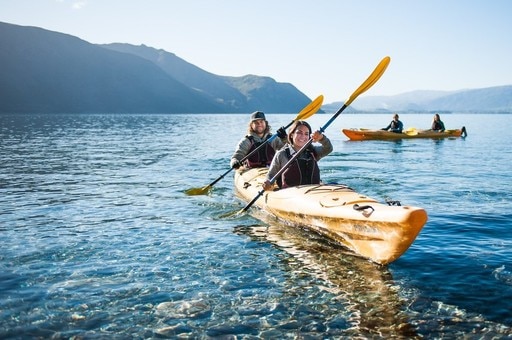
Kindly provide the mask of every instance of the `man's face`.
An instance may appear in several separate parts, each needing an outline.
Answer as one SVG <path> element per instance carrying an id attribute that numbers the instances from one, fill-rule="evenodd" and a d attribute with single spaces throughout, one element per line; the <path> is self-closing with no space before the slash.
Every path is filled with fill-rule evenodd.
<path id="1" fill-rule="evenodd" d="M 256 120 L 252 121 L 251 126 L 252 124 L 252 129 L 256 134 L 261 135 L 263 134 L 266 129 L 266 124 L 265 120 L 261 119 Z"/>

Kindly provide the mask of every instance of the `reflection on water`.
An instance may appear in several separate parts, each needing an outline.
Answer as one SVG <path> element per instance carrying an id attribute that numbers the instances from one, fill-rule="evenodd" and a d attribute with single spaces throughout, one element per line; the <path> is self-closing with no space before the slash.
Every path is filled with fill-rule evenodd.
<path id="1" fill-rule="evenodd" d="M 319 287 L 330 294 L 338 307 L 338 317 L 343 316 L 343 335 L 365 338 L 370 337 L 403 337 L 412 338 L 418 336 L 408 321 L 404 309 L 404 300 L 399 297 L 396 286 L 388 269 L 347 253 L 344 249 L 311 232 L 290 226 L 269 223 L 269 225 L 240 226 L 234 229 L 236 233 L 246 235 L 257 241 L 262 240 L 266 242 L 270 242 L 291 256 L 286 261 L 292 276 L 307 274 L 315 278 Z M 328 326 L 333 324 L 328 315 L 322 315 Z"/>

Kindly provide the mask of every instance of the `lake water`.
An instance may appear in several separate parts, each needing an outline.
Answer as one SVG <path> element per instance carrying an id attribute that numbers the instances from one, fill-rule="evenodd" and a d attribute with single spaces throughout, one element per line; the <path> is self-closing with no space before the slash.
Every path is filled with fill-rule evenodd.
<path id="1" fill-rule="evenodd" d="M 184 190 L 209 184 L 229 168 L 229 159 L 237 143 L 246 130 L 249 114 L 239 115 L 0 115 L 0 338 L 274 338 L 512 338 L 512 179 L 510 136 L 512 115 L 462 114 L 441 115 L 448 129 L 466 126 L 469 135 L 464 139 L 349 142 L 341 132 L 341 128 L 379 128 L 388 125 L 392 114 L 341 114 L 326 131 L 334 146 L 334 152 L 320 162 L 323 181 L 343 183 L 382 202 L 390 199 L 425 208 L 430 218 L 413 245 L 400 259 L 384 267 L 350 255 L 346 250 L 311 232 L 260 220 L 248 214 L 228 218 L 222 217 L 245 206 L 233 194 L 232 172 L 216 184 L 210 196 L 186 196 Z M 432 115 L 402 114 L 405 127 L 429 128 Z M 296 115 L 266 115 L 275 129 L 290 122 Z M 308 120 L 315 129 L 325 124 L 333 113 L 315 115 Z"/>

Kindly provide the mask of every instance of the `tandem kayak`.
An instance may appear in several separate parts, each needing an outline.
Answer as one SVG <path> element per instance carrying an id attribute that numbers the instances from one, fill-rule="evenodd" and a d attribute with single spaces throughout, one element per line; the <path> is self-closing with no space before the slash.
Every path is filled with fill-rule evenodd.
<path id="1" fill-rule="evenodd" d="M 265 192 L 254 204 L 263 212 L 291 225 L 308 228 L 315 231 L 344 246 L 356 255 L 366 258 L 376 263 L 384 265 L 396 260 L 410 247 L 427 221 L 427 212 L 422 208 L 410 206 L 401 206 L 398 202 L 380 203 L 376 200 L 361 194 L 344 185 L 334 184 L 323 184 L 319 185 L 305 185 Z M 268 171 L 267 167 L 245 170 L 237 170 L 235 174 L 235 188 L 237 196 L 249 203 L 262 188 L 262 184 Z"/>
<path id="2" fill-rule="evenodd" d="M 424 138 L 429 138 L 433 139 L 455 137 L 467 137 L 466 127 L 462 127 L 461 129 L 446 130 L 442 132 L 438 132 L 431 130 L 421 130 L 413 128 L 410 128 L 401 133 L 397 133 L 383 130 L 361 129 L 342 129 L 342 132 L 351 140 L 390 140 L 401 139 Z"/>

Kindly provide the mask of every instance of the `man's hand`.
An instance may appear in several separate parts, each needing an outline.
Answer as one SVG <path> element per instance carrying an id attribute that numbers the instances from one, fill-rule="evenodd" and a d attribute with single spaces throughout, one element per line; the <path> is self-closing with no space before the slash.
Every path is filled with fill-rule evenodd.
<path id="1" fill-rule="evenodd" d="M 242 165 L 240 161 L 239 160 L 236 160 L 232 161 L 232 168 L 237 169 L 241 167 Z"/>
<path id="2" fill-rule="evenodd" d="M 278 137 L 282 139 L 286 139 L 287 137 L 286 131 L 285 131 L 284 127 L 282 127 L 278 129 L 276 133 Z"/>

